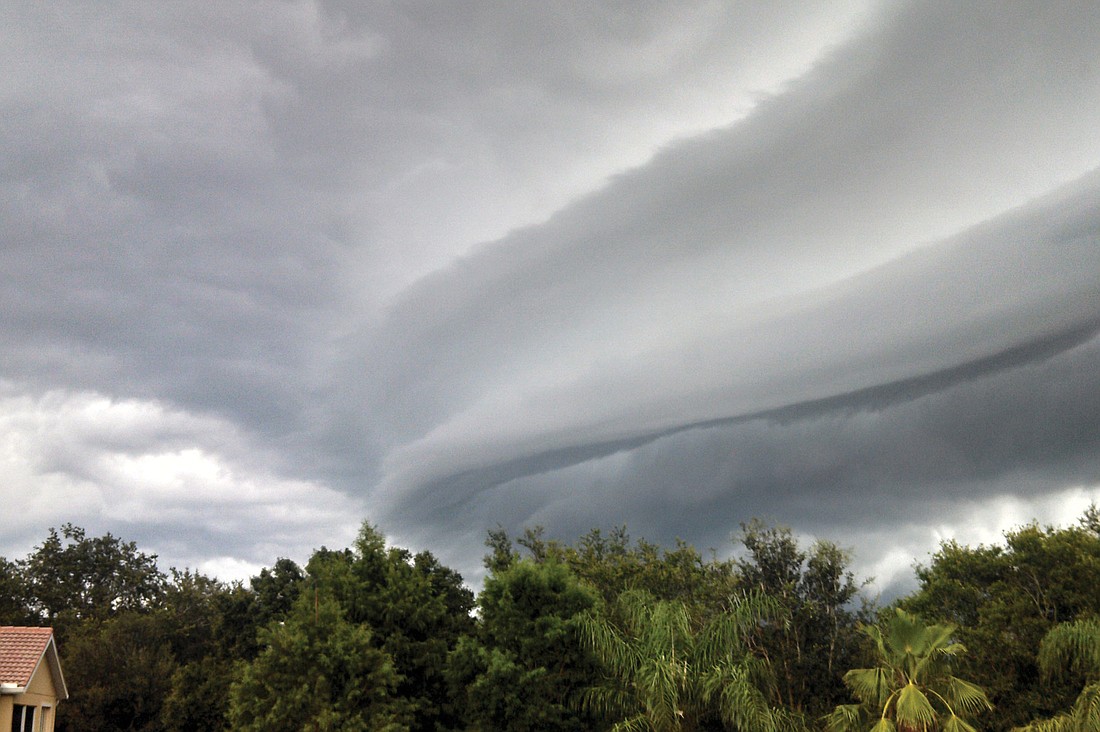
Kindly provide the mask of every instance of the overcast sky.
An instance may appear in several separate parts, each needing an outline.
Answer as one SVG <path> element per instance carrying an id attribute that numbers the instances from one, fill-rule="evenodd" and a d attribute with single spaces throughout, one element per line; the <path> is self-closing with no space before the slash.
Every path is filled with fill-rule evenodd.
<path id="1" fill-rule="evenodd" d="M 989 543 L 1023 521 L 1072 523 L 1100 491 L 1100 6 L 1094 2 L 907 3 L 858 0 L 615 2 L 55 2 L 0 5 L 0 489 L 0 554 L 18 559 L 65 521 L 135 541 L 167 566 L 192 567 L 226 579 L 245 578 L 284 555 L 302 562 L 316 546 L 346 547 L 365 518 L 400 545 L 430 549 L 476 584 L 486 529 L 541 525 L 562 539 L 626 523 L 632 535 L 730 553 L 739 524 L 756 516 L 853 549 L 855 569 L 885 591 L 905 585 L 942 539 Z"/>

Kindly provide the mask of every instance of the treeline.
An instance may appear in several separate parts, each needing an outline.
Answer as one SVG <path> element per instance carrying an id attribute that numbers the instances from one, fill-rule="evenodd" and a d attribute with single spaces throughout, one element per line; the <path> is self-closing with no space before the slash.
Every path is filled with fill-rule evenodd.
<path id="1" fill-rule="evenodd" d="M 970 547 L 948 542 L 917 573 L 918 591 L 883 609 L 868 602 L 842 548 L 824 540 L 803 548 L 788 529 L 753 522 L 740 527 L 741 559 L 724 561 L 680 542 L 670 548 L 631 538 L 624 529 L 591 532 L 572 544 L 551 540 L 536 528 L 514 538 L 502 530 L 488 531 L 485 586 L 475 598 L 457 573 L 432 556 L 387 545 L 380 530 L 365 523 L 353 547 L 316 550 L 304 567 L 282 558 L 246 583 L 225 584 L 192 571 L 158 570 L 155 557 L 110 534 L 94 538 L 70 524 L 53 531 L 23 560 L 0 559 L 0 623 L 54 626 L 71 698 L 57 708 L 59 732 L 238 730 L 546 731 L 617 730 L 1007 730 L 1031 724 L 1033 730 L 1100 730 L 1100 514 L 1095 507 L 1069 528 L 1024 526 L 1007 534 L 1005 545 Z"/>

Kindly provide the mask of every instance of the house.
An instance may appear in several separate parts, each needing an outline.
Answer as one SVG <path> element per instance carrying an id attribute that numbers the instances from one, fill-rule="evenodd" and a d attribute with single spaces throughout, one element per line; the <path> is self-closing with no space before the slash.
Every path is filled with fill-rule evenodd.
<path id="1" fill-rule="evenodd" d="M 0 730 L 16 732 L 53 732 L 57 703 L 68 697 L 51 628 L 0 626 Z"/>

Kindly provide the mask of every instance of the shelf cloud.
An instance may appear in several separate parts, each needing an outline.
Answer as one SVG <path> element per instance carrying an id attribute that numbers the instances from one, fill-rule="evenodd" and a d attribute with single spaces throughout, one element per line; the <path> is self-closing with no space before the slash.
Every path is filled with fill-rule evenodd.
<path id="1" fill-rule="evenodd" d="M 856 567 L 891 592 L 942 538 L 987 542 L 1022 520 L 1069 521 L 1100 494 L 1100 79 L 1100 11 L 1090 3 L 943 6 L 903 2 L 640 3 L 630 9 L 580 3 L 523 6 L 347 3 L 304 0 L 277 5 L 15 4 L 0 11 L 0 204 L 0 461 L 10 477 L 0 495 L 34 507 L 0 520 L 0 555 L 17 556 L 63 521 L 132 538 L 167 561 L 235 577 L 322 544 L 340 545 L 368 518 L 399 543 L 432 549 L 476 582 L 485 529 L 541 525 L 562 538 L 625 522 L 633 534 L 731 552 L 739 523 L 758 516 L 853 548 Z"/>

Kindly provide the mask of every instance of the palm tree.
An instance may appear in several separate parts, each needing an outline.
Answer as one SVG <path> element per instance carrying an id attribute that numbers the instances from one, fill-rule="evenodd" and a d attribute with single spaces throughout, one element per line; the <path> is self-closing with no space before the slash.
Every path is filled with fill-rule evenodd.
<path id="1" fill-rule="evenodd" d="M 874 643 L 879 662 L 877 667 L 849 670 L 844 678 L 845 683 L 859 700 L 859 704 L 841 705 L 825 719 L 829 732 L 934 732 L 975 732 L 965 718 L 992 707 L 980 687 L 951 675 L 951 661 L 966 650 L 961 644 L 953 641 L 956 626 L 949 624 L 926 625 L 918 618 L 900 609 L 881 626 L 864 626 L 863 630 Z"/>
<path id="2" fill-rule="evenodd" d="M 718 614 L 705 623 L 694 620 L 686 604 L 673 600 L 657 601 L 645 592 L 629 591 L 622 594 L 613 608 L 616 622 L 590 612 L 584 616 L 581 628 L 583 641 L 608 672 L 603 685 L 587 690 L 581 704 L 588 710 L 618 721 L 612 728 L 612 732 L 691 732 L 718 720 L 731 729 L 771 732 L 799 727 L 796 717 L 770 707 L 763 689 L 772 685 L 768 663 L 751 651 L 750 635 L 764 619 L 778 615 L 778 605 L 761 595 L 751 595 L 736 602 L 732 610 Z"/>
<path id="3" fill-rule="evenodd" d="M 1082 673 L 1086 676 L 1086 684 L 1069 713 L 1059 714 L 1047 720 L 1037 720 L 1024 727 L 1017 728 L 1016 732 L 1100 732 L 1100 619 L 1087 619 L 1058 625 L 1050 630 L 1040 646 L 1039 663 L 1043 674 L 1048 677 L 1070 670 Z"/>

